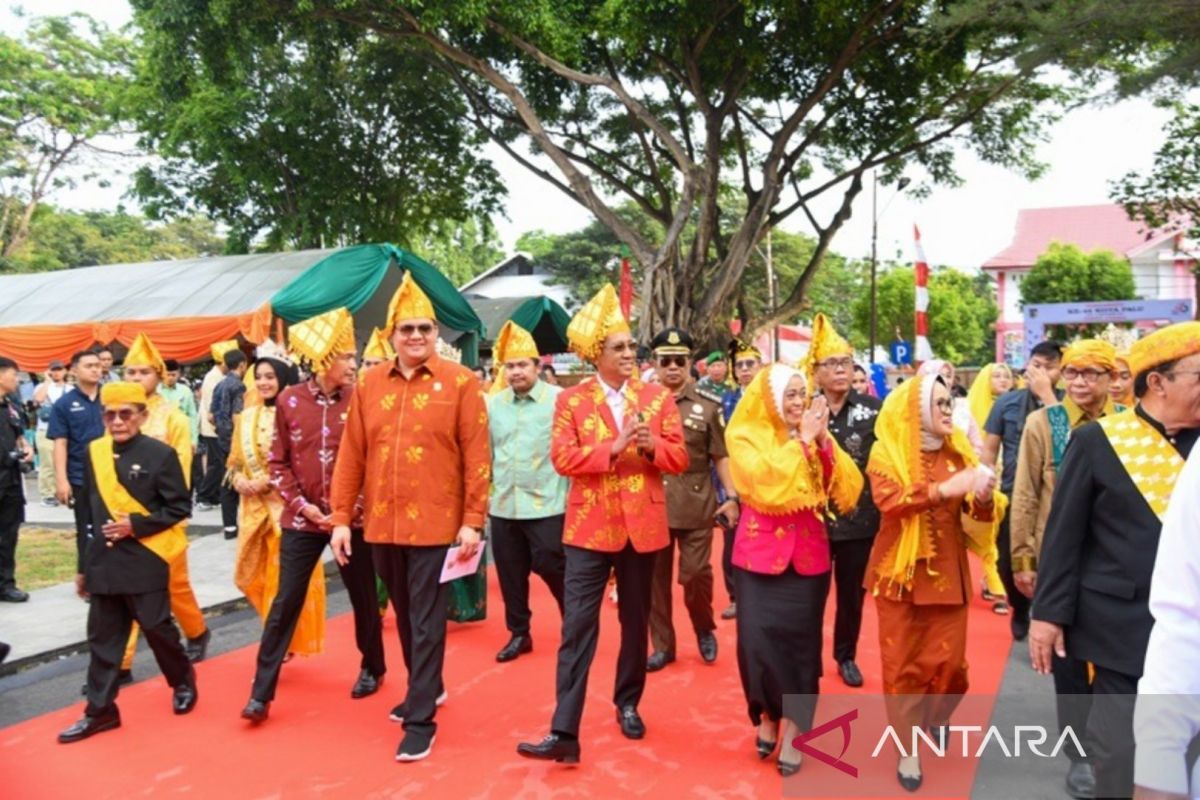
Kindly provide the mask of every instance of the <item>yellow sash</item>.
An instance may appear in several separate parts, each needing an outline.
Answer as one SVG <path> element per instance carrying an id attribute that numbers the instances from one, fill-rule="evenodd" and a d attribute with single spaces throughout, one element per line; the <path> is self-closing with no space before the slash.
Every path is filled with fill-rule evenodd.
<path id="1" fill-rule="evenodd" d="M 118 516 L 127 516 L 133 514 L 148 515 L 149 511 L 120 483 L 116 472 L 112 437 L 107 434 L 89 443 L 89 451 L 93 474 L 95 478 L 97 491 L 109 512 Z M 158 534 L 135 540 L 169 563 L 187 549 L 186 521 L 182 521 Z"/>
<path id="2" fill-rule="evenodd" d="M 1158 431 L 1139 416 L 1133 408 L 1119 413 L 1103 417 L 1098 422 L 1131 480 L 1161 522 L 1165 513 L 1177 478 L 1185 463 L 1178 452 Z"/>

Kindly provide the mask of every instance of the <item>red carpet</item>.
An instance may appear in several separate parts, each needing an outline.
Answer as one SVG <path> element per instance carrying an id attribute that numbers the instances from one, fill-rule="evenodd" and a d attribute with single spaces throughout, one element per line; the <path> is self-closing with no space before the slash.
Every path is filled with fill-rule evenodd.
<path id="1" fill-rule="evenodd" d="M 677 588 L 675 610 L 680 660 L 650 677 L 640 709 L 649 731 L 641 743 L 623 739 L 615 723 L 611 696 L 618 642 L 615 606 L 605 601 L 600 644 L 591 674 L 582 731 L 583 763 L 576 768 L 523 760 L 514 754 L 518 740 L 539 740 L 547 731 L 554 700 L 554 671 L 559 619 L 551 598 L 541 583 L 533 579 L 535 652 L 507 665 L 496 664 L 493 654 L 508 640 L 495 573 L 492 569 L 487 622 L 450 626 L 445 676 L 450 698 L 438 712 L 439 734 L 430 759 L 409 765 L 393 761 L 402 728 L 386 719 L 390 708 L 402 699 L 406 679 L 391 615 L 385 627 L 389 672 L 381 693 L 359 701 L 348 697 L 358 664 L 349 614 L 329 621 L 326 654 L 287 663 L 269 722 L 253 729 L 237 716 L 249 693 L 255 649 L 246 648 L 211 659 L 198 666 L 200 701 L 191 716 L 172 716 L 169 690 L 159 677 L 124 689 L 118 698 L 124 727 L 69 746 L 57 745 L 55 735 L 81 715 L 82 703 L 0 731 L 0 781 L 8 798 L 124 798 L 154 794 L 221 798 L 296 797 L 613 797 L 779 797 L 782 783 L 771 762 L 758 761 L 737 675 L 734 623 L 719 621 L 720 657 L 714 666 L 699 659 Z M 996 694 L 1010 645 L 1006 621 L 977 599 L 971 611 L 969 641 L 972 694 Z M 880 692 L 878 644 L 873 604 L 869 597 L 858 659 L 867 681 L 864 691 Z M 829 655 L 832 614 L 827 617 L 824 692 L 846 692 Z M 718 611 L 726 606 L 717 562 Z"/>

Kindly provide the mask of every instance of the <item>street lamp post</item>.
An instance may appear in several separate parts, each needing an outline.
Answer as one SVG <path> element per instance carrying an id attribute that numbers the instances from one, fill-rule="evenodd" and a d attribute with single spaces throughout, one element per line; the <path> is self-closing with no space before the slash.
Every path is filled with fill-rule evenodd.
<path id="1" fill-rule="evenodd" d="M 874 363 L 877 340 L 877 245 L 878 223 L 881 213 L 877 209 L 877 197 L 878 179 L 877 170 L 872 171 L 872 228 L 871 251 L 870 282 L 869 357 L 869 363 Z M 896 192 L 884 207 L 883 212 L 901 191 L 910 184 L 910 178 L 901 178 L 896 185 Z"/>

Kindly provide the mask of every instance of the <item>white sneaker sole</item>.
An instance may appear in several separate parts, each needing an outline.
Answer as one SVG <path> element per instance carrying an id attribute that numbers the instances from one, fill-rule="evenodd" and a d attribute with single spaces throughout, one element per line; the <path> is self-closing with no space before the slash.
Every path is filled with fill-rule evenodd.
<path id="1" fill-rule="evenodd" d="M 399 762 L 411 762 L 421 760 L 429 756 L 431 752 L 433 745 L 436 740 L 436 735 L 431 738 L 427 748 L 422 752 L 416 754 L 398 753 L 395 758 Z"/>
<path id="2" fill-rule="evenodd" d="M 435 707 L 442 707 L 448 699 L 448 692 L 444 690 L 435 700 Z M 389 713 L 389 720 L 394 722 L 401 723 L 404 721 L 404 717 L 397 715 L 393 713 Z"/>

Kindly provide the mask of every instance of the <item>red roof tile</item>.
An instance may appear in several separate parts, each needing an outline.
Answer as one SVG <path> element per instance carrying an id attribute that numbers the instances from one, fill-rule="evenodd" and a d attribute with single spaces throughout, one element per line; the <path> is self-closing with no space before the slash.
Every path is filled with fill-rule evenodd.
<path id="1" fill-rule="evenodd" d="M 984 269 L 1007 269 L 1032 266 L 1038 257 L 1054 242 L 1074 244 L 1085 251 L 1105 249 L 1130 257 L 1149 246 L 1173 235 L 1173 230 L 1166 229 L 1146 231 L 1142 223 L 1129 220 L 1122 206 L 1115 204 L 1024 209 L 1018 211 L 1013 242 L 982 265 Z"/>

